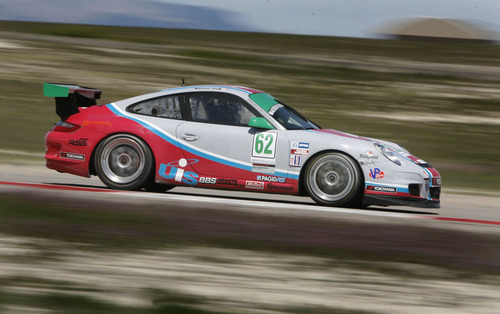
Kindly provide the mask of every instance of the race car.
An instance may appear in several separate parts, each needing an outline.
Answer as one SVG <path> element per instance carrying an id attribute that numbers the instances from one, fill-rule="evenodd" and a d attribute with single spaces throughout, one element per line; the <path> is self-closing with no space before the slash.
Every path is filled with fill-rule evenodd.
<path id="1" fill-rule="evenodd" d="M 102 90 L 71 84 L 44 83 L 44 95 L 56 99 L 56 112 L 61 119 L 45 137 L 46 166 L 57 171 L 85 177 L 97 175 L 104 184 L 113 189 L 165 191 L 176 186 L 200 187 L 308 196 L 320 205 L 349 207 L 403 205 L 432 208 L 440 208 L 441 177 L 436 169 L 395 143 L 322 128 L 289 106 L 262 91 L 246 87 L 209 85 L 172 88 L 103 105 L 96 105 Z"/>

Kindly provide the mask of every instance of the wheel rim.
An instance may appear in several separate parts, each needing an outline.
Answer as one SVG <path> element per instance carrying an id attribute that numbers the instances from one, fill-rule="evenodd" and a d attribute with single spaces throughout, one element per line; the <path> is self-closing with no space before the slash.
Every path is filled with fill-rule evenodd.
<path id="1" fill-rule="evenodd" d="M 354 167 L 351 162 L 342 156 L 331 155 L 322 157 L 313 164 L 309 176 L 309 187 L 314 194 L 322 200 L 331 202 L 341 200 L 351 193 L 356 183 L 356 179 Z"/>
<path id="2" fill-rule="evenodd" d="M 110 180 L 119 184 L 126 184 L 132 182 L 140 176 L 145 166 L 145 154 L 143 149 L 137 142 L 132 139 L 124 138 L 118 138 L 107 144 L 102 153 L 100 159 L 104 175 Z"/>

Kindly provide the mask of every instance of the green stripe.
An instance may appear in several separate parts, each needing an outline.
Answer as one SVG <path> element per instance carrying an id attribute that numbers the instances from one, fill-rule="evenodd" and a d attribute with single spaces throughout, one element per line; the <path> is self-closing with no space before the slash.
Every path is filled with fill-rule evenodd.
<path id="1" fill-rule="evenodd" d="M 254 102 L 267 112 L 276 104 L 278 103 L 278 102 L 275 98 L 268 94 L 264 93 L 256 93 L 258 94 L 253 94 L 249 96 Z"/>
<path id="2" fill-rule="evenodd" d="M 70 88 L 66 86 L 56 85 L 57 84 L 44 83 L 43 91 L 43 95 L 49 97 L 68 97 L 70 89 Z"/>

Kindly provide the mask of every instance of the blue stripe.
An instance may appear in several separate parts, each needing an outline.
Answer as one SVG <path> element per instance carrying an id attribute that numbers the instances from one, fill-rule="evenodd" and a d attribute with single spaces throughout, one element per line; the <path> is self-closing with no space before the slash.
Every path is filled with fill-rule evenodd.
<path id="1" fill-rule="evenodd" d="M 125 114 L 116 109 L 113 104 L 108 104 L 107 107 L 109 109 L 115 114 L 122 117 L 126 118 L 138 123 L 156 135 L 160 137 L 171 144 L 178 146 L 182 149 L 198 156 L 221 164 L 251 172 L 253 167 L 231 161 L 202 152 L 194 148 L 192 148 L 181 143 L 157 129 L 150 124 L 146 122 Z M 300 175 L 290 174 L 285 173 L 287 172 L 283 172 L 277 171 L 275 175 L 284 177 L 288 177 L 292 179 L 298 179 Z"/>
<path id="2" fill-rule="evenodd" d="M 146 128 L 153 133 L 157 135 L 171 144 L 178 146 L 179 143 L 175 140 L 164 133 L 159 131 L 158 129 L 145 122 L 133 117 L 125 115 L 115 108 L 112 104 L 108 104 L 107 107 L 109 109 L 114 113 L 119 116 L 123 117 L 136 122 L 140 124 L 144 127 Z"/>

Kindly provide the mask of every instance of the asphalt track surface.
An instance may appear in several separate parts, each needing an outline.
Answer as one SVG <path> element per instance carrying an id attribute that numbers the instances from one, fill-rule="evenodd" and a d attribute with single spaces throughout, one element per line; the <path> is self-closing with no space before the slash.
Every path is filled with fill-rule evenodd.
<path id="1" fill-rule="evenodd" d="M 85 178 L 66 174 L 62 174 L 46 168 L 42 165 L 25 166 L 13 165 L 0 165 L 0 191 L 5 194 L 15 190 L 38 191 L 42 193 L 49 191 L 53 193 L 69 195 L 76 201 L 80 198 L 88 198 L 90 192 L 93 199 L 111 200 L 135 203 L 142 205 L 168 203 L 172 201 L 180 202 L 187 206 L 198 208 L 205 206 L 209 208 L 223 208 L 229 210 L 240 210 L 277 215 L 304 215 L 314 217 L 327 217 L 331 219 L 344 219 L 360 221 L 379 221 L 412 224 L 428 224 L 430 220 L 434 224 L 439 224 L 444 228 L 463 228 L 483 232 L 500 232 L 500 197 L 494 194 L 486 196 L 472 195 L 466 192 L 454 191 L 448 193 L 444 187 L 440 209 L 431 209 L 393 206 L 389 207 L 369 207 L 365 209 L 353 209 L 318 206 L 310 198 L 262 193 L 216 190 L 186 187 L 178 187 L 163 193 L 108 190 L 97 177 Z"/>
<path id="2" fill-rule="evenodd" d="M 167 288 L 206 298 L 218 306 L 229 308 L 228 313 L 240 312 L 244 309 L 269 308 L 284 309 L 308 305 L 333 309 L 348 307 L 360 311 L 383 313 L 496 313 L 499 307 L 499 294 L 498 277 L 487 270 L 475 281 L 460 280 L 460 274 L 480 268 L 498 269 L 498 235 L 500 231 L 500 197 L 488 196 L 470 196 L 444 192 L 441 209 L 433 210 L 405 207 L 370 207 L 366 209 L 351 209 L 317 206 L 309 198 L 246 192 L 237 192 L 177 187 L 165 193 L 108 190 L 96 177 L 84 178 L 60 173 L 47 169 L 42 164 L 29 166 L 0 165 L 0 194 L 35 199 L 40 194 L 40 200 L 67 201 L 69 206 L 93 199 L 108 204 L 126 206 L 125 210 L 142 212 L 149 204 L 155 211 L 172 209 L 176 212 L 191 208 L 208 212 L 197 217 L 205 220 L 193 230 L 203 237 L 217 231 L 217 225 L 210 227 L 210 210 L 217 211 L 219 216 L 233 219 L 261 215 L 265 219 L 249 221 L 250 225 L 260 221 L 252 231 L 282 217 L 298 217 L 307 222 L 321 221 L 321 226 L 343 229 L 328 233 L 336 236 L 325 247 L 332 249 L 353 245 L 368 263 L 391 268 L 389 273 L 378 272 L 376 268 L 355 267 L 335 259 L 324 259 L 308 256 L 268 252 L 257 252 L 200 246 L 149 250 L 144 253 L 82 252 L 75 249 L 72 244 L 51 240 L 36 239 L 38 251 L 34 256 L 59 253 L 53 261 L 23 259 L 17 263 L 2 262 L 0 279 L 32 276 L 38 282 L 48 277 L 69 282 L 72 287 L 91 291 L 97 281 L 105 286 L 99 296 L 120 305 L 121 300 L 144 305 L 151 302 L 144 294 L 144 287 L 158 291 Z M 429 258 L 423 265 L 371 261 L 374 255 L 408 254 L 413 258 Z M 0 250 L 7 253 L 24 247 L 20 244 L 33 239 L 3 233 Z M 300 224 L 286 224 L 287 219 L 283 219 L 283 228 L 291 226 L 300 230 L 287 230 L 286 235 L 300 236 L 309 244 L 322 245 L 324 238 L 316 238 L 315 232 L 302 233 Z M 224 263 L 212 258 L 200 260 L 200 256 L 222 256 Z M 8 288 L 17 288 L 16 280 L 10 280 Z M 401 237 L 396 242 L 386 245 L 394 237 Z M 239 230 L 228 229 L 239 237 Z M 416 277 L 404 277 L 409 273 L 415 273 Z M 193 212 L 188 209 L 186 218 Z M 356 237 L 362 232 L 367 236 Z"/>

